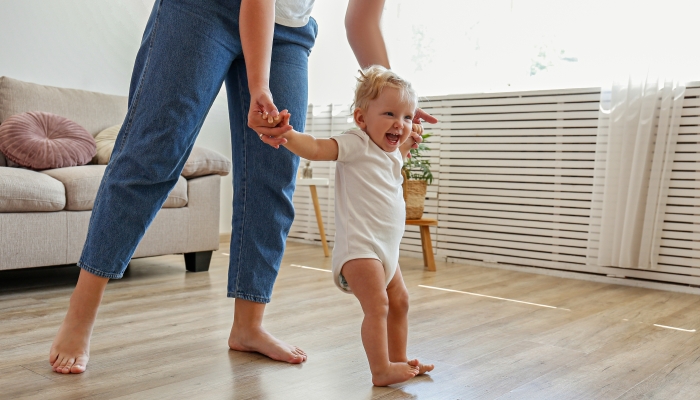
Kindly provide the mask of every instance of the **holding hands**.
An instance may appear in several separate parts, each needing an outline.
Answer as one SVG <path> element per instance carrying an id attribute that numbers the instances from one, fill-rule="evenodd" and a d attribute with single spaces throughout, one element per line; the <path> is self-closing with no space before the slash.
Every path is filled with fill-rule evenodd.
<path id="1" fill-rule="evenodd" d="M 248 116 L 248 126 L 255 131 L 263 142 L 277 149 L 282 145 L 286 144 L 288 140 L 281 136 L 293 129 L 289 122 L 291 115 L 286 109 L 279 112 L 273 102 L 271 94 L 269 92 L 262 92 L 256 96 L 251 98 L 251 105 Z M 412 128 L 409 138 L 414 141 L 409 148 L 418 148 L 418 145 L 423 141 L 422 136 L 424 130 L 421 119 L 431 123 L 436 123 L 437 119 L 419 108 L 413 121 Z"/>
<path id="2" fill-rule="evenodd" d="M 286 109 L 279 113 L 273 101 L 271 94 L 269 90 L 262 90 L 257 93 L 251 93 L 251 100 L 248 118 L 248 126 L 256 132 L 261 140 L 267 144 L 278 149 L 280 145 L 286 144 L 286 139 L 279 137 L 294 128 L 288 123 L 291 116 Z"/>

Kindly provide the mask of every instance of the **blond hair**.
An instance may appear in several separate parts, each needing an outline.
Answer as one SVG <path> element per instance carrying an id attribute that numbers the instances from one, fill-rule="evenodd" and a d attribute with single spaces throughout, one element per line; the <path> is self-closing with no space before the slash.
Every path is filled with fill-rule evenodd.
<path id="1" fill-rule="evenodd" d="M 357 79 L 357 85 L 355 91 L 355 96 L 352 108 L 354 109 L 358 108 L 363 110 L 367 110 L 370 101 L 377 98 L 385 87 L 390 87 L 398 89 L 401 93 L 401 100 L 411 102 L 417 107 L 417 97 L 415 92 L 410 83 L 402 78 L 392 71 L 385 68 L 379 65 L 373 65 L 359 71 L 360 75 Z"/>

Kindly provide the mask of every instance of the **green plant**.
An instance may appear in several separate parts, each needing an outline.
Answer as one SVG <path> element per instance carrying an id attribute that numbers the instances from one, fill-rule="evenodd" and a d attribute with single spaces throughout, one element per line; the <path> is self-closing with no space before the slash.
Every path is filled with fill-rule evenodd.
<path id="1" fill-rule="evenodd" d="M 405 161 L 402 170 L 402 172 L 407 180 L 422 180 L 427 182 L 427 184 L 432 184 L 433 176 L 430 170 L 430 162 L 427 158 L 427 156 L 422 153 L 431 149 L 426 145 L 427 139 L 433 135 L 429 133 L 425 133 L 422 135 L 423 141 L 419 144 L 418 148 L 411 148 L 410 151 L 409 156 Z"/>

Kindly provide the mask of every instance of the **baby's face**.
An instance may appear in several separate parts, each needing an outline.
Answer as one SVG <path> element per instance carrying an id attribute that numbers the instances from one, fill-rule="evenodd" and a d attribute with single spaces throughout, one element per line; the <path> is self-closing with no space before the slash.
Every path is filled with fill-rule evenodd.
<path id="1" fill-rule="evenodd" d="M 398 89 L 390 87 L 385 87 L 377 98 L 371 101 L 366 110 L 355 110 L 355 121 L 362 130 L 367 133 L 371 140 L 386 152 L 393 152 L 408 138 L 411 131 L 413 118 L 415 110 L 415 104 L 402 99 L 401 93 Z"/>

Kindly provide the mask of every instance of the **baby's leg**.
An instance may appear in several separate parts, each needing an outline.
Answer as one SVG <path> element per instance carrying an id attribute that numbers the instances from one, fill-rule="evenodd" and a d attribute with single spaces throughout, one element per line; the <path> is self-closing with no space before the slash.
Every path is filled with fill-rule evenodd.
<path id="1" fill-rule="evenodd" d="M 401 271 L 398 265 L 396 272 L 386 289 L 389 303 L 389 308 L 387 320 L 387 324 L 389 359 L 393 362 L 407 362 L 407 345 L 408 323 L 407 315 L 409 307 L 409 297 L 408 292 L 402 277 Z"/>
<path id="2" fill-rule="evenodd" d="M 364 317 L 361 330 L 362 341 L 368 358 L 372 375 L 372 382 L 378 386 L 384 386 L 405 381 L 415 376 L 419 371 L 419 367 L 411 365 L 406 362 L 390 362 L 389 358 L 387 338 L 387 317 L 389 310 L 389 302 L 385 285 L 385 272 L 380 261 L 373 259 L 357 259 L 347 262 L 342 269 L 342 273 L 354 295 L 358 298 L 364 313 Z"/>
<path id="3" fill-rule="evenodd" d="M 431 364 L 426 365 L 422 364 L 416 359 L 409 361 L 407 355 L 408 314 L 409 304 L 409 297 L 408 292 L 402 277 L 401 269 L 398 265 L 396 272 L 389 284 L 387 288 L 387 292 L 389 303 L 389 308 L 387 320 L 388 346 L 389 356 L 390 362 L 406 362 L 415 367 L 419 368 L 419 375 L 432 370 L 435 367 Z"/>

